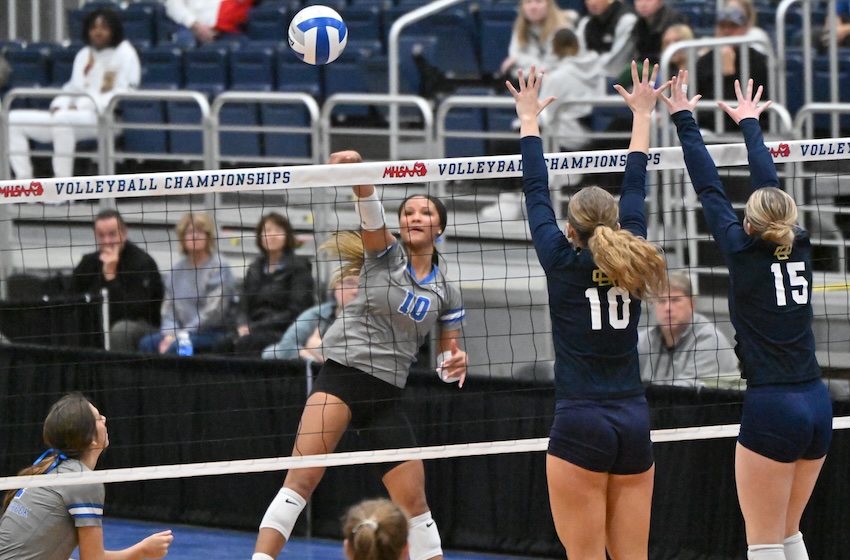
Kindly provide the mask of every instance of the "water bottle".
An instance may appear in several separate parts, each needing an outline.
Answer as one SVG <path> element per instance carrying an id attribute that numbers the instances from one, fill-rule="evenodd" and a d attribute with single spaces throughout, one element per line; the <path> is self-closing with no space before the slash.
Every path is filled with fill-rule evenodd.
<path id="1" fill-rule="evenodd" d="M 191 339 L 189 333 L 186 331 L 179 331 L 177 335 L 177 345 L 178 343 L 177 351 L 178 355 L 183 356 L 193 356 L 193 347 Z"/>

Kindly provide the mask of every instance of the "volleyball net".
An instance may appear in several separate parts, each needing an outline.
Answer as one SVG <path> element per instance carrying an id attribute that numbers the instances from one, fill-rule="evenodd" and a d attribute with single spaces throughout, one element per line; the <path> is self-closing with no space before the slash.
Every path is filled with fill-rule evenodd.
<path id="1" fill-rule="evenodd" d="M 3 234 L 4 296 L 0 329 L 15 344 L 1 347 L 5 448 L 5 466 L 0 489 L 50 485 L 145 481 L 272 472 L 308 466 L 340 467 L 418 459 L 460 459 L 544 451 L 552 413 L 553 349 L 545 277 L 531 245 L 521 194 L 521 157 L 512 155 L 449 159 L 156 173 L 0 182 L 0 230 Z M 335 454 L 289 457 L 313 370 L 302 362 L 210 353 L 189 358 L 71 348 L 49 336 L 59 320 L 76 336 L 85 327 L 101 344 L 105 337 L 96 320 L 84 327 L 75 303 L 32 291 L 40 279 L 68 278 L 83 254 L 96 250 L 91 224 L 101 207 L 117 207 L 129 227 L 129 239 L 152 254 L 165 278 L 181 256 L 174 226 L 186 212 L 210 214 L 217 225 L 218 249 L 236 277 L 232 297 L 240 297 L 237 285 L 258 253 L 255 226 L 269 211 L 286 215 L 300 238 L 297 252 L 312 260 L 317 302 L 327 299 L 327 283 L 339 263 L 316 248 L 334 233 L 358 228 L 350 185 L 377 184 L 391 230 L 398 231 L 397 209 L 407 194 L 427 193 L 442 197 L 449 210 L 448 227 L 438 246 L 445 272 L 462 294 L 467 316 L 461 344 L 469 354 L 469 377 L 463 389 L 441 383 L 434 373 L 434 341 L 421 350 L 405 396 L 406 410 L 421 448 L 364 451 L 344 442 Z M 696 322 L 706 322 L 724 335 L 725 342 L 698 349 L 682 372 L 668 371 L 646 380 L 655 426 L 653 441 L 664 443 L 734 438 L 743 397 L 739 371 L 720 366 L 722 353 L 731 353 L 734 340 L 727 305 L 728 274 L 705 227 L 678 148 L 652 149 L 647 200 L 649 240 L 665 250 L 670 271 L 686 274 L 694 286 Z M 848 297 L 845 208 L 848 187 L 843 176 L 850 144 L 847 139 L 769 142 L 783 187 L 795 197 L 814 244 L 814 284 L 811 288 L 818 357 L 835 400 L 850 400 L 850 301 Z M 100 471 L 76 475 L 9 476 L 41 454 L 40 425 L 51 403 L 70 389 L 82 391 L 108 416 L 112 442 Z M 569 196 L 580 186 L 599 183 L 617 195 L 626 157 L 626 150 L 547 154 L 555 213 L 563 220 Z M 741 209 L 749 191 L 744 144 L 709 146 L 734 206 Z M 642 330 L 658 324 L 653 302 L 645 302 Z M 711 373 L 693 373 L 704 362 L 715 362 Z M 850 417 L 838 416 L 835 429 L 850 427 Z"/>

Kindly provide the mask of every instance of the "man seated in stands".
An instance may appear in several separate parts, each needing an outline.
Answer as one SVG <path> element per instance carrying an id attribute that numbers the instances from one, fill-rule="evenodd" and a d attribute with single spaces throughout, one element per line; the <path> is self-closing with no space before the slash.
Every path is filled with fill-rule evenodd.
<path id="1" fill-rule="evenodd" d="M 109 337 L 110 349 L 118 351 L 134 351 L 143 336 L 158 330 L 164 290 L 162 279 L 156 263 L 146 252 L 127 239 L 127 226 L 117 210 L 103 210 L 95 217 L 94 230 L 98 250 L 85 255 L 74 270 L 71 287 L 73 293 L 87 294 L 98 296 L 104 288 L 108 291 L 110 328 Z"/>
<path id="2" fill-rule="evenodd" d="M 71 177 L 73 173 L 74 156 L 77 141 L 97 139 L 98 135 L 98 116 L 107 106 L 115 94 L 139 87 L 141 72 L 139 58 L 133 46 L 125 39 L 120 16 L 110 8 L 98 8 L 85 15 L 82 38 L 85 45 L 77 54 L 74 60 L 71 80 L 61 88 L 67 93 L 81 95 L 60 95 L 52 100 L 49 111 L 30 109 L 17 109 L 10 111 L 8 138 L 9 162 L 17 179 L 32 179 L 34 174 L 29 152 L 29 141 L 52 143 L 54 152 L 52 161 L 54 177 Z"/>
<path id="3" fill-rule="evenodd" d="M 667 385 L 699 387 L 707 386 L 718 387 L 737 387 L 739 379 L 738 361 L 731 343 L 706 316 L 695 312 L 690 278 L 685 273 L 670 273 L 668 293 L 653 299 L 652 304 L 656 324 L 640 330 L 638 347 L 641 369 L 641 377 L 644 383 Z"/>
<path id="4" fill-rule="evenodd" d="M 173 40 L 176 44 L 186 47 L 208 44 L 218 40 L 243 40 L 243 27 L 247 20 L 248 13 L 255 0 L 165 0 L 166 15 L 175 23 Z M 281 30 L 282 38 L 286 30 Z"/>

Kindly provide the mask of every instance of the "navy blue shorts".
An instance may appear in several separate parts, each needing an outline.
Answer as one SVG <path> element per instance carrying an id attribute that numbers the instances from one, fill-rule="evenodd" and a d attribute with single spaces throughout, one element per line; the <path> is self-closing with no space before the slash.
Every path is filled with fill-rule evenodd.
<path id="1" fill-rule="evenodd" d="M 360 441 L 359 450 L 372 450 L 417 447 L 415 436 L 402 406 L 403 390 L 362 371 L 328 360 L 323 365 L 314 382 L 312 392 L 324 392 L 335 396 L 347 404 L 351 412 L 351 427 L 355 429 Z M 378 465 L 385 474 L 400 463 L 382 463 Z"/>
<path id="2" fill-rule="evenodd" d="M 824 457 L 829 449 L 832 437 L 832 405 L 827 388 L 821 379 L 797 384 L 769 385 L 750 387 L 746 390 L 738 442 L 751 451 L 778 462 L 788 463 L 803 459 L 812 460 Z"/>
<path id="3" fill-rule="evenodd" d="M 620 475 L 642 474 L 652 467 L 654 461 L 651 447 L 649 407 L 644 395 L 625 398 L 603 400 L 581 399 L 559 399 L 556 404 L 555 418 L 550 434 L 548 453 L 587 470 Z"/>

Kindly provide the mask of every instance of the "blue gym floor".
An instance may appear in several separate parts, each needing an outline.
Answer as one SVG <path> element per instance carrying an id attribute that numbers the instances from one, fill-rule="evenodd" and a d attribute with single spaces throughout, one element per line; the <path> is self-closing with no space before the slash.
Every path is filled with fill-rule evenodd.
<path id="1" fill-rule="evenodd" d="M 178 525 L 170 525 L 126 520 L 104 519 L 104 543 L 107 550 L 123 549 L 156 532 L 171 529 L 175 537 L 165 560 L 251 560 L 256 533 Z M 313 539 L 293 539 L 287 545 L 280 558 L 289 558 L 301 560 L 340 560 L 344 558 L 341 541 Z M 445 560 L 531 560 L 526 557 L 507 556 L 462 552 L 445 551 Z M 74 551 L 73 559 L 79 559 L 78 551 Z"/>

